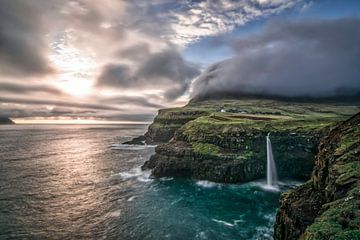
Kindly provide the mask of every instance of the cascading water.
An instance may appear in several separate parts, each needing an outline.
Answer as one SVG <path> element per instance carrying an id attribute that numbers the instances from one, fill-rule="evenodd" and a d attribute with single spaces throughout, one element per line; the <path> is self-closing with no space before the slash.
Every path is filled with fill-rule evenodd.
<path id="1" fill-rule="evenodd" d="M 267 137 L 266 135 L 267 151 L 267 181 L 266 183 L 267 187 L 272 188 L 276 188 L 278 187 L 277 176 L 276 166 L 274 160 L 273 155 L 271 142 L 270 137 L 270 133 L 268 133 Z"/>

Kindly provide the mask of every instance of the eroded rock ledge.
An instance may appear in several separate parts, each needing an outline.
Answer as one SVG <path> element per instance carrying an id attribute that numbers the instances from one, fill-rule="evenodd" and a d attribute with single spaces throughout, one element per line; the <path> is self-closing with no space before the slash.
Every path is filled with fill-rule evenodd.
<path id="1" fill-rule="evenodd" d="M 360 114 L 358 114 L 348 120 L 340 124 L 329 133 L 326 137 L 322 139 L 319 146 L 319 150 L 311 180 L 295 189 L 282 194 L 275 229 L 275 239 L 284 240 L 295 239 L 310 240 L 319 240 L 360 239 Z"/>

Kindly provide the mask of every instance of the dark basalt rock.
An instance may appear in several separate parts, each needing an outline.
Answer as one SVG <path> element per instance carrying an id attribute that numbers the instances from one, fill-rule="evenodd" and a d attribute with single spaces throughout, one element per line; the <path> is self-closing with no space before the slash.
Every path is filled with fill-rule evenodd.
<path id="1" fill-rule="evenodd" d="M 321 141 L 311 180 L 295 189 L 282 194 L 275 227 L 275 239 L 287 240 L 288 239 L 319 240 L 352 239 L 360 239 L 360 113 L 350 119 L 340 124 L 335 128 L 324 138 Z"/>
<path id="2" fill-rule="evenodd" d="M 153 169 L 152 173 L 154 177 L 175 176 L 189 176 L 198 179 L 204 179 L 219 182 L 233 183 L 240 182 L 245 182 L 265 177 L 266 169 L 266 148 L 265 137 L 268 132 L 257 132 L 251 133 L 247 132 L 233 139 L 231 136 L 218 139 L 207 139 L 206 144 L 202 144 L 205 148 L 198 150 L 199 143 L 190 143 L 183 139 L 179 132 L 169 143 L 159 145 L 156 149 L 156 154 L 148 161 L 144 164 L 143 169 Z M 274 154 L 277 160 L 276 164 L 278 168 L 279 176 L 283 178 L 308 179 L 314 164 L 313 160 L 316 153 L 316 147 L 320 135 L 314 135 L 310 136 L 301 134 L 296 135 L 284 132 L 272 136 L 272 140 L 274 148 Z M 206 147 L 211 148 L 211 146 L 217 146 L 217 152 L 207 152 Z"/>
<path id="3" fill-rule="evenodd" d="M 3 117 L 0 117 L 0 124 L 15 124 L 15 121 L 14 123 L 11 119 Z"/>
<path id="4" fill-rule="evenodd" d="M 146 143 L 146 137 L 144 136 L 141 136 L 134 138 L 132 140 L 122 143 L 124 144 L 139 145 L 145 145 Z"/>

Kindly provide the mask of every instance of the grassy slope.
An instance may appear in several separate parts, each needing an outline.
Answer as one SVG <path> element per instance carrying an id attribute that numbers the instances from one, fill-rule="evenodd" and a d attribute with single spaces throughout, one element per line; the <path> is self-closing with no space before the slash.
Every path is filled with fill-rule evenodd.
<path id="1" fill-rule="evenodd" d="M 159 124 L 168 122 L 172 120 L 183 120 L 192 118 L 192 113 L 197 112 L 199 116 L 204 115 L 208 115 L 196 119 L 197 123 L 213 124 L 218 126 L 223 125 L 235 124 L 258 129 L 262 129 L 269 125 L 276 129 L 291 129 L 296 128 L 311 129 L 320 125 L 326 126 L 335 122 L 343 120 L 351 116 L 360 111 L 359 104 L 343 104 L 339 103 L 335 104 L 331 104 L 285 102 L 272 100 L 250 100 L 213 100 L 191 103 L 184 107 L 176 108 L 164 109 L 162 114 L 157 117 Z M 220 112 L 222 108 L 227 112 Z"/>
<path id="2" fill-rule="evenodd" d="M 285 102 L 265 99 L 259 100 L 245 99 L 247 100 L 211 100 L 200 102 L 193 102 L 182 108 L 162 109 L 162 114 L 158 116 L 154 125 L 158 128 L 166 127 L 173 122 L 180 121 L 195 117 L 190 114 L 195 112 L 199 113 L 193 121 L 189 121 L 182 129 L 189 141 L 201 141 L 201 135 L 218 134 L 222 135 L 229 131 L 246 131 L 250 129 L 273 132 L 286 130 L 293 131 L 311 131 L 320 129 L 324 127 L 333 125 L 337 122 L 344 120 L 360 111 L 359 104 L 339 103 L 335 104 L 294 102 Z M 226 112 L 221 112 L 222 108 Z M 178 123 L 178 128 L 182 125 Z"/>

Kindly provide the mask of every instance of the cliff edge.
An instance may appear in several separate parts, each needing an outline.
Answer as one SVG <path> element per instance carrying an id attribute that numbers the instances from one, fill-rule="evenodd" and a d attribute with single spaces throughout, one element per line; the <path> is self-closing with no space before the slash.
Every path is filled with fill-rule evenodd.
<path id="1" fill-rule="evenodd" d="M 158 115 L 143 138 L 137 140 L 159 144 L 154 155 L 143 165 L 143 169 L 151 169 L 153 177 L 178 176 L 183 176 L 212 181 L 230 183 L 245 182 L 265 177 L 266 163 L 266 135 L 271 131 L 271 138 L 274 148 L 274 154 L 280 178 L 290 178 L 308 180 L 312 171 L 319 141 L 329 128 L 353 115 L 359 111 L 358 104 L 340 103 L 290 102 L 271 99 L 248 99 L 229 99 L 192 102 L 183 107 L 160 110 Z"/>
<path id="2" fill-rule="evenodd" d="M 326 137 L 321 140 L 319 147 L 319 152 L 316 157 L 315 166 L 310 181 L 309 181 L 295 189 L 282 194 L 275 227 L 275 239 L 284 240 L 294 239 L 309 240 L 321 240 L 360 239 L 360 113 L 348 120 L 336 126 Z"/>

